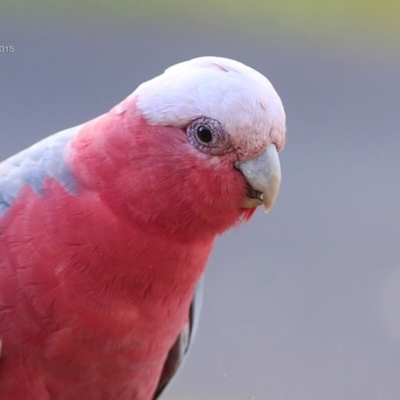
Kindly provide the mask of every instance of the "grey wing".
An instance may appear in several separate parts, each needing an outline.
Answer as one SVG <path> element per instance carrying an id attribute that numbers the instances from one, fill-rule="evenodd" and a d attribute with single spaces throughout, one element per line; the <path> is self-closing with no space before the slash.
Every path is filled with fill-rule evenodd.
<path id="1" fill-rule="evenodd" d="M 189 348 L 193 342 L 194 336 L 197 330 L 199 321 L 202 303 L 203 283 L 204 277 L 202 277 L 197 285 L 190 308 L 188 322 L 183 328 L 170 350 L 164 365 L 156 391 L 153 400 L 159 399 L 160 396 L 174 377 L 186 358 Z"/>
<path id="2" fill-rule="evenodd" d="M 41 195 L 42 186 L 46 176 L 49 176 L 57 180 L 68 190 L 73 192 L 75 188 L 75 182 L 69 169 L 65 162 L 63 157 L 65 146 L 77 133 L 82 126 L 78 126 L 57 133 L 44 139 L 30 147 L 11 157 L 0 163 L 0 215 L 4 211 L 12 206 L 20 191 L 25 185 L 29 185 L 37 194 Z"/>

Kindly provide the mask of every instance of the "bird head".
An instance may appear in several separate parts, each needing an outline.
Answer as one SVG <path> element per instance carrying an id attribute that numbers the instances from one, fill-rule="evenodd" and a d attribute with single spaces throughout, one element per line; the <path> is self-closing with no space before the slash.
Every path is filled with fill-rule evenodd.
<path id="1" fill-rule="evenodd" d="M 266 212 L 271 209 L 277 196 L 280 184 L 281 174 L 278 152 L 284 147 L 286 129 L 284 109 L 280 98 L 266 77 L 246 65 L 229 59 L 216 57 L 201 57 L 171 66 L 162 74 L 142 84 L 121 103 L 110 111 L 113 118 L 106 130 L 109 140 L 105 140 L 109 160 L 117 157 L 119 164 L 114 164 L 113 171 L 118 170 L 118 184 L 112 191 L 115 203 L 115 194 L 122 191 L 125 207 L 124 213 L 133 214 L 147 223 L 152 223 L 178 230 L 183 228 L 220 233 L 240 220 L 249 218 L 258 206 L 263 205 Z M 109 179 L 104 182 L 109 187 L 113 185 Z"/>

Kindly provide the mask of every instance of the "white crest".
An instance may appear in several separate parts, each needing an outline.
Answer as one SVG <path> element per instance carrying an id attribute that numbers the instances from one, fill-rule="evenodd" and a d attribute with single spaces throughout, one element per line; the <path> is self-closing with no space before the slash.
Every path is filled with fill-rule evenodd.
<path id="1" fill-rule="evenodd" d="M 218 120 L 225 128 L 230 135 L 232 143 L 240 153 L 247 156 L 258 151 L 266 146 L 268 142 L 275 141 L 281 146 L 284 140 L 285 130 L 285 114 L 281 100 L 268 79 L 255 70 L 243 64 L 233 60 L 217 57 L 201 57 L 177 64 L 169 68 L 161 75 L 140 85 L 132 95 L 136 98 L 137 106 L 149 124 L 156 125 L 184 127 L 193 120 L 201 116 L 206 116 Z"/>

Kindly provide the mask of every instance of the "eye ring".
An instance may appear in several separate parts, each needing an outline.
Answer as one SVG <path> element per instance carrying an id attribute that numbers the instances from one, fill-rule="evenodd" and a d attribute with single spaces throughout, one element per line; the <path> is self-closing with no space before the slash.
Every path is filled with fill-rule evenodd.
<path id="1" fill-rule="evenodd" d="M 220 122 L 214 119 L 204 116 L 202 116 L 192 121 L 186 128 L 186 133 L 192 145 L 204 153 L 214 155 L 221 155 L 233 151 L 233 147 L 231 144 L 229 135 Z"/>

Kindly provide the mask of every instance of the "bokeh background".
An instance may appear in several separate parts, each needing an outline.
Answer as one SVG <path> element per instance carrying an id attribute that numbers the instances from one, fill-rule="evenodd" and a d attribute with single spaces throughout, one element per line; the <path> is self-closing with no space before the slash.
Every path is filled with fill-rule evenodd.
<path id="1" fill-rule="evenodd" d="M 56 131 L 81 123 L 106 111 L 135 89 L 138 84 L 160 73 L 171 64 L 201 55 L 219 55 L 237 59 L 259 70 L 271 80 L 283 99 L 288 118 L 288 142 L 282 155 L 283 185 L 276 206 L 268 216 L 259 211 L 251 222 L 219 238 L 207 270 L 204 306 L 200 328 L 190 358 L 163 400 L 398 400 L 400 396 L 400 190 L 399 180 L 400 170 L 400 1 L 349 0 L 327 1 L 310 0 L 184 1 L 45 1 L 0 0 L 0 46 L 14 46 L 14 53 L 0 53 L 0 160 Z"/>

